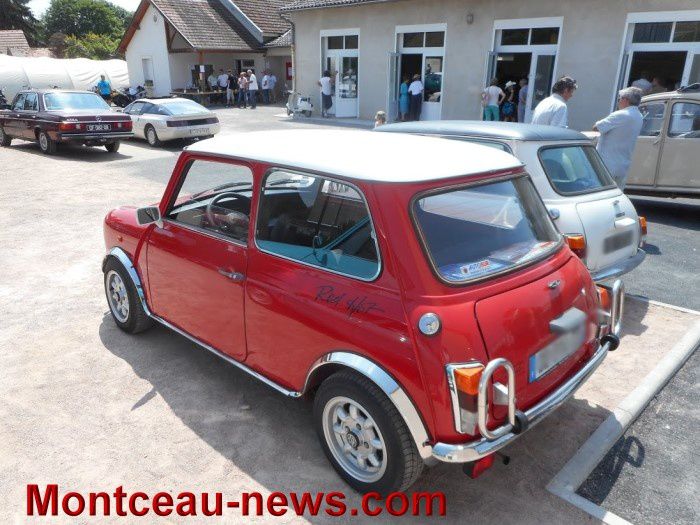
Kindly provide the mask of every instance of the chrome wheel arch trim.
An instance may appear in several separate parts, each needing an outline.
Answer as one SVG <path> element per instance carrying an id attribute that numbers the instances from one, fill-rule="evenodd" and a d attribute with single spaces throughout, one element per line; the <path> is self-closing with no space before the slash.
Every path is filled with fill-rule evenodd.
<path id="1" fill-rule="evenodd" d="M 153 316 L 147 304 L 141 281 L 136 269 L 127 253 L 121 247 L 113 247 L 104 259 L 102 265 L 103 271 L 108 258 L 112 257 L 118 260 L 129 275 L 129 276 L 137 291 L 139 299 L 146 314 L 151 317 Z"/>
<path id="2" fill-rule="evenodd" d="M 310 387 L 313 375 L 323 367 L 333 365 L 352 369 L 364 375 L 379 387 L 392 402 L 404 420 L 410 432 L 419 453 L 424 460 L 431 458 L 432 454 L 432 448 L 429 443 L 429 438 L 424 424 L 415 406 L 410 398 L 398 383 L 383 369 L 379 365 L 367 358 L 358 354 L 342 351 L 336 351 L 327 354 L 318 359 L 309 370 L 303 392 L 307 392 Z"/>

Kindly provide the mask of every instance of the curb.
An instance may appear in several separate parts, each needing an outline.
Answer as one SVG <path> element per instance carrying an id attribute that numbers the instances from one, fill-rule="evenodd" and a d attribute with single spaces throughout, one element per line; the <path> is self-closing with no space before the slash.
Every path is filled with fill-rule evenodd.
<path id="1" fill-rule="evenodd" d="M 550 492 L 605 523 L 614 525 L 629 524 L 629 522 L 577 494 L 577 490 L 630 425 L 635 421 L 651 400 L 668 382 L 686 362 L 700 344 L 700 320 L 694 324 L 641 382 L 617 407 L 548 484 L 546 488 Z"/>

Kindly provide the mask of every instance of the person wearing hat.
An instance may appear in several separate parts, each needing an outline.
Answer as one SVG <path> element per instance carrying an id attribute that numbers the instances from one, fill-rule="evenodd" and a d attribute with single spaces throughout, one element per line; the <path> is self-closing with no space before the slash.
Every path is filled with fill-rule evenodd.
<path id="1" fill-rule="evenodd" d="M 505 97 L 501 107 L 501 113 L 504 122 L 516 122 L 517 114 L 517 108 L 515 90 L 516 83 L 509 80 L 505 85 Z"/>
<path id="2" fill-rule="evenodd" d="M 414 74 L 412 83 L 409 86 L 408 90 L 410 98 L 409 120 L 420 120 L 424 87 L 421 78 L 421 74 Z"/>

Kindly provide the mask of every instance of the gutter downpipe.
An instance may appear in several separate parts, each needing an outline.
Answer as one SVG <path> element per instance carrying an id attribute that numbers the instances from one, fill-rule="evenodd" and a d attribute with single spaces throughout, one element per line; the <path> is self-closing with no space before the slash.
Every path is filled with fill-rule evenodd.
<path id="1" fill-rule="evenodd" d="M 296 48 L 295 44 L 296 40 L 296 29 L 295 24 L 285 13 L 281 12 L 280 13 L 281 18 L 288 22 L 291 27 L 292 42 L 290 47 L 291 51 L 292 73 L 293 71 L 292 80 L 292 92 L 296 93 L 297 72 L 296 71 Z"/>

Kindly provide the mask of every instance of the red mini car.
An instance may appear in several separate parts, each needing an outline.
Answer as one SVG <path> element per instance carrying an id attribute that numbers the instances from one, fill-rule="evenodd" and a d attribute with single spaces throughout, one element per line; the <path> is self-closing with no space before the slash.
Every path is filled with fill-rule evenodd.
<path id="1" fill-rule="evenodd" d="M 574 256 L 554 226 L 527 173 L 513 156 L 484 146 L 426 137 L 353 131 L 296 131 L 246 134 L 203 141 L 184 150 L 158 207 L 123 207 L 109 212 L 105 221 L 106 255 L 103 266 L 106 297 L 116 324 L 128 333 L 141 332 L 157 320 L 289 397 L 314 397 L 314 421 L 323 449 L 338 473 L 360 492 L 404 490 L 416 480 L 424 465 L 441 461 L 465 464 L 465 471 L 475 477 L 493 462 L 494 454 L 566 401 L 617 345 L 622 305 L 622 283 L 598 289 L 580 259 Z"/>

